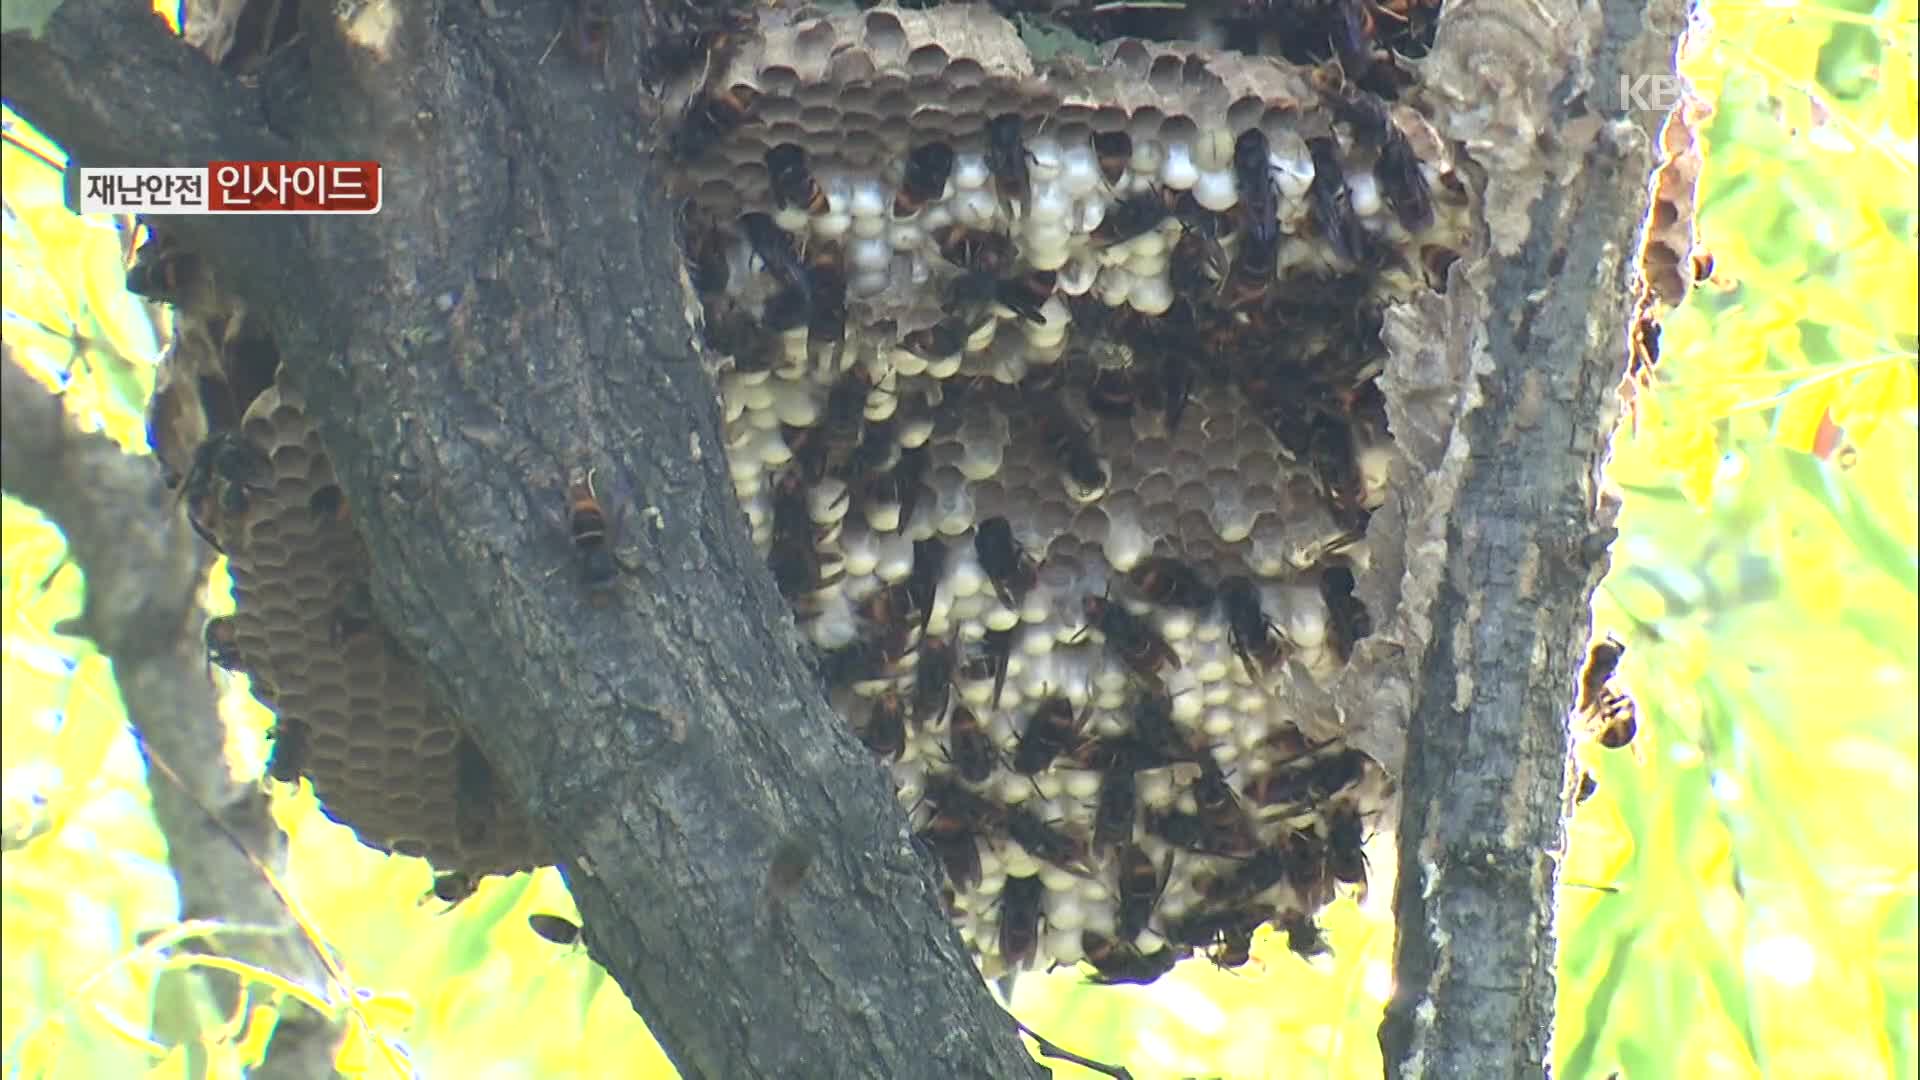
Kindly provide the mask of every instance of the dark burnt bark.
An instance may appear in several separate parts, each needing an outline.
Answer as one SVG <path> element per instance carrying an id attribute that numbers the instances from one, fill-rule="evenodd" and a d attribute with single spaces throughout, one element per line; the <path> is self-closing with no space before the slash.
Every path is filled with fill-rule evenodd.
<path id="1" fill-rule="evenodd" d="M 149 21 L 100 0 L 68 0 L 43 41 L 5 40 L 5 95 L 87 165 L 200 164 L 213 157 L 375 157 L 387 167 L 386 211 L 362 220 L 181 218 L 178 231 L 273 321 L 292 377 L 304 387 L 380 572 L 382 617 L 421 658 L 559 855 L 593 948 L 687 1076 L 1012 1076 L 1034 1071 L 937 910 L 930 869 L 912 853 L 885 777 L 827 708 L 747 534 L 725 472 L 712 380 L 695 347 L 660 168 L 645 154 L 655 122 L 634 76 L 642 16 L 616 20 L 608 78 L 560 53 L 538 62 L 567 12 L 560 2 L 395 6 L 390 32 L 351 43 L 311 4 L 302 49 L 267 65 L 260 93 L 222 75 Z M 1476 41 L 1441 101 L 1495 101 L 1525 82 L 1520 108 L 1537 126 L 1483 163 L 1501 216 L 1489 260 L 1460 266 L 1448 297 L 1421 316 L 1482 401 L 1450 437 L 1464 452 L 1430 487 L 1443 559 L 1418 568 L 1433 636 L 1405 769 L 1399 991 L 1381 1038 L 1395 1075 L 1518 1076 L 1544 1061 L 1553 1007 L 1551 909 L 1573 664 L 1601 568 L 1579 553 L 1602 517 L 1593 485 L 1623 351 L 1631 238 L 1645 205 L 1646 133 L 1596 116 L 1642 13 L 1626 0 L 1579 24 L 1570 5 L 1531 5 Z M 620 526 L 617 543 L 642 564 L 611 609 L 594 610 L 576 588 L 563 512 L 566 471 L 591 465 Z M 768 870 L 796 839 L 818 851 L 797 890 L 770 900 Z M 1670 57 L 1675 23 L 1637 40 L 1637 71 Z M 1567 89 L 1585 80 L 1587 115 L 1575 117 Z M 1523 24 L 1543 12 L 1563 21 L 1549 32 Z"/>

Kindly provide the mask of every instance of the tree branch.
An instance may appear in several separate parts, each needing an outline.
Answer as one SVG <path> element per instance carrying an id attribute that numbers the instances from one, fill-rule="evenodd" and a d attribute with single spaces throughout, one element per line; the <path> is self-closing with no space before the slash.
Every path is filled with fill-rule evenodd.
<path id="1" fill-rule="evenodd" d="M 1569 4 L 1450 4 L 1426 74 L 1444 127 L 1485 168 L 1492 258 L 1456 273 L 1445 305 L 1433 305 L 1427 325 L 1401 327 L 1402 342 L 1446 340 L 1469 399 L 1436 481 L 1455 486 L 1442 530 L 1444 565 L 1431 605 L 1432 638 L 1408 741 L 1400 840 L 1396 989 L 1380 1034 L 1389 1077 L 1538 1076 L 1549 1060 L 1555 1001 L 1553 910 L 1568 788 L 1568 713 L 1576 670 L 1591 634 L 1591 597 L 1608 563 L 1590 558 L 1587 539 L 1610 526 L 1615 509 L 1599 492 L 1632 310 L 1633 242 L 1622 226 L 1646 219 L 1654 117 L 1621 115 L 1620 74 L 1668 70 L 1684 15 L 1678 2 L 1614 0 L 1592 12 Z"/>
<path id="2" fill-rule="evenodd" d="M 182 920 L 204 919 L 279 932 L 216 935 L 213 948 L 322 991 L 324 971 L 283 902 L 253 860 L 278 872 L 285 868 L 286 838 L 271 818 L 266 797 L 257 785 L 235 783 L 225 765 L 225 731 L 217 711 L 200 630 L 205 615 L 196 599 L 209 562 L 149 462 L 125 455 L 109 438 L 76 431 L 55 398 L 13 361 L 10 348 L 0 366 L 0 468 L 7 492 L 38 508 L 63 530 L 71 557 L 86 576 L 86 602 L 78 627 L 113 664 L 114 677 L 148 766 L 153 809 L 178 886 Z M 327 1020 L 295 1004 L 282 1017 L 261 1076 L 310 1077 L 329 1071 L 337 1033 Z M 230 974 L 203 975 L 229 1013 L 241 987 Z M 199 1052 L 196 1031 L 169 1033 Z"/>
<path id="3" fill-rule="evenodd" d="M 939 909 L 931 865 L 913 849 L 889 780 L 833 713 L 799 653 L 790 618 L 751 545 L 725 469 L 713 381 L 697 353 L 660 172 L 635 146 L 639 21 L 616 20 L 612 87 L 584 67 L 538 60 L 566 11 L 561 4 L 528 4 L 489 22 L 478 5 L 398 7 L 379 40 L 355 42 L 308 19 L 313 74 L 291 149 L 349 146 L 387 169 L 387 206 L 377 218 L 307 219 L 273 272 L 249 274 L 248 228 L 227 217 L 203 220 L 204 257 L 275 325 L 287 377 L 302 386 L 378 569 L 382 620 L 414 651 L 559 858 L 583 914 L 591 952 L 619 981 L 685 1076 L 1019 1076 L 1039 1073 Z M 122 9 L 106 0 L 68 0 L 43 42 L 6 41 L 6 94 L 53 138 L 105 155 L 95 121 L 133 116 L 144 86 L 77 59 L 80 44 L 107 41 Z M 593 465 L 625 546 L 646 560 L 613 609 L 596 611 L 577 590 L 563 510 L 566 470 Z M 819 843 L 808 877 L 775 907 L 763 884 L 786 837 Z M 181 130 L 234 113 L 210 99 L 171 100 Z M 199 137 L 156 156 L 164 162 L 223 152 Z M 82 89 L 98 111 L 52 102 Z M 28 89 L 15 71 L 50 71 Z"/>

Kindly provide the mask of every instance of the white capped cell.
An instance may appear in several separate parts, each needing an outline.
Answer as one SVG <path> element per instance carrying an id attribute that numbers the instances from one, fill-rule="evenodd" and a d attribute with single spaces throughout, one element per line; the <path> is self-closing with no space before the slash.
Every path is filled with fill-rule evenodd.
<path id="1" fill-rule="evenodd" d="M 890 224 L 888 231 L 888 240 L 893 252 L 910 252 L 919 248 L 924 241 L 925 234 L 918 222 L 895 223 Z"/>
<path id="2" fill-rule="evenodd" d="M 800 207 L 787 207 L 776 210 L 772 216 L 774 223 L 781 229 L 790 233 L 795 233 L 807 230 L 809 226 L 809 216 L 806 210 Z"/>
<path id="3" fill-rule="evenodd" d="M 1183 142 L 1170 142 L 1166 148 L 1165 158 L 1159 170 L 1159 178 L 1162 185 L 1175 191 L 1184 191 L 1192 189 L 1198 181 L 1199 171 L 1193 160 L 1191 144 Z"/>
<path id="4" fill-rule="evenodd" d="M 1063 163 L 1062 149 L 1057 139 L 1042 133 L 1027 142 L 1030 177 L 1037 183 L 1051 180 L 1062 173 Z"/>
<path id="5" fill-rule="evenodd" d="M 1205 209 L 1216 212 L 1224 212 L 1233 208 L 1238 202 L 1237 186 L 1231 170 L 1215 171 L 1203 171 L 1199 176 L 1193 189 L 1194 200 Z"/>
<path id="6" fill-rule="evenodd" d="M 856 271 L 886 271 L 891 265 L 893 250 L 883 235 L 855 239 L 848 245 L 848 260 Z"/>
<path id="7" fill-rule="evenodd" d="M 1074 196 L 1086 195 L 1101 186 L 1102 178 L 1099 171 L 1097 159 L 1090 144 L 1085 142 L 1077 142 L 1064 150 L 1060 183 Z"/>
<path id="8" fill-rule="evenodd" d="M 1138 277 L 1128 294 L 1128 303 L 1135 310 L 1145 315 L 1154 316 L 1165 314 L 1172 306 L 1174 298 L 1170 281 L 1163 275 Z"/>
<path id="9" fill-rule="evenodd" d="M 1095 257 L 1083 252 L 1076 254 L 1060 269 L 1056 279 L 1056 287 L 1059 292 L 1068 296 L 1080 296 L 1092 288 L 1099 272 L 1099 263 Z"/>
<path id="10" fill-rule="evenodd" d="M 1361 171 L 1348 174 L 1345 178 L 1349 193 L 1351 207 L 1355 213 L 1363 217 L 1373 217 L 1381 212 L 1382 204 L 1378 186 L 1372 171 Z"/>

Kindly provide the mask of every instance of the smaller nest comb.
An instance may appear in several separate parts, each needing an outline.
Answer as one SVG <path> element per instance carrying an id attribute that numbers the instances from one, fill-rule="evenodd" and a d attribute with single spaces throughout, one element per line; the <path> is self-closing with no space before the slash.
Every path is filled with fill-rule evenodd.
<path id="1" fill-rule="evenodd" d="M 428 688 L 420 668 L 379 623 L 370 600 L 371 565 L 319 437 L 296 390 L 275 381 L 279 353 L 239 302 L 225 295 L 193 254 L 174 248 L 158 233 L 142 246 L 128 280 L 129 290 L 176 308 L 176 337 L 165 359 L 149 416 L 149 440 L 197 531 L 228 558 L 236 610 L 208 627 L 209 644 L 221 666 L 250 674 L 252 693 L 276 715 L 270 774 L 283 783 L 309 778 L 324 812 L 374 849 L 426 858 L 438 871 L 470 880 L 534 868 L 549 861 L 479 752 Z"/>

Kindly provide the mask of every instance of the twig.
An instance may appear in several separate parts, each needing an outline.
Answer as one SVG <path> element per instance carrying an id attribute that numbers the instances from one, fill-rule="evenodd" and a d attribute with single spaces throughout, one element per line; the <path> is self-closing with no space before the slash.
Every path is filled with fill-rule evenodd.
<path id="1" fill-rule="evenodd" d="M 1020 1031 L 1035 1040 L 1042 1056 L 1066 1061 L 1119 1080 L 1132 1080 L 1131 1073 L 1123 1067 L 1104 1064 L 1081 1056 L 1061 1048 L 1040 1035 L 1009 1012 Z"/>

